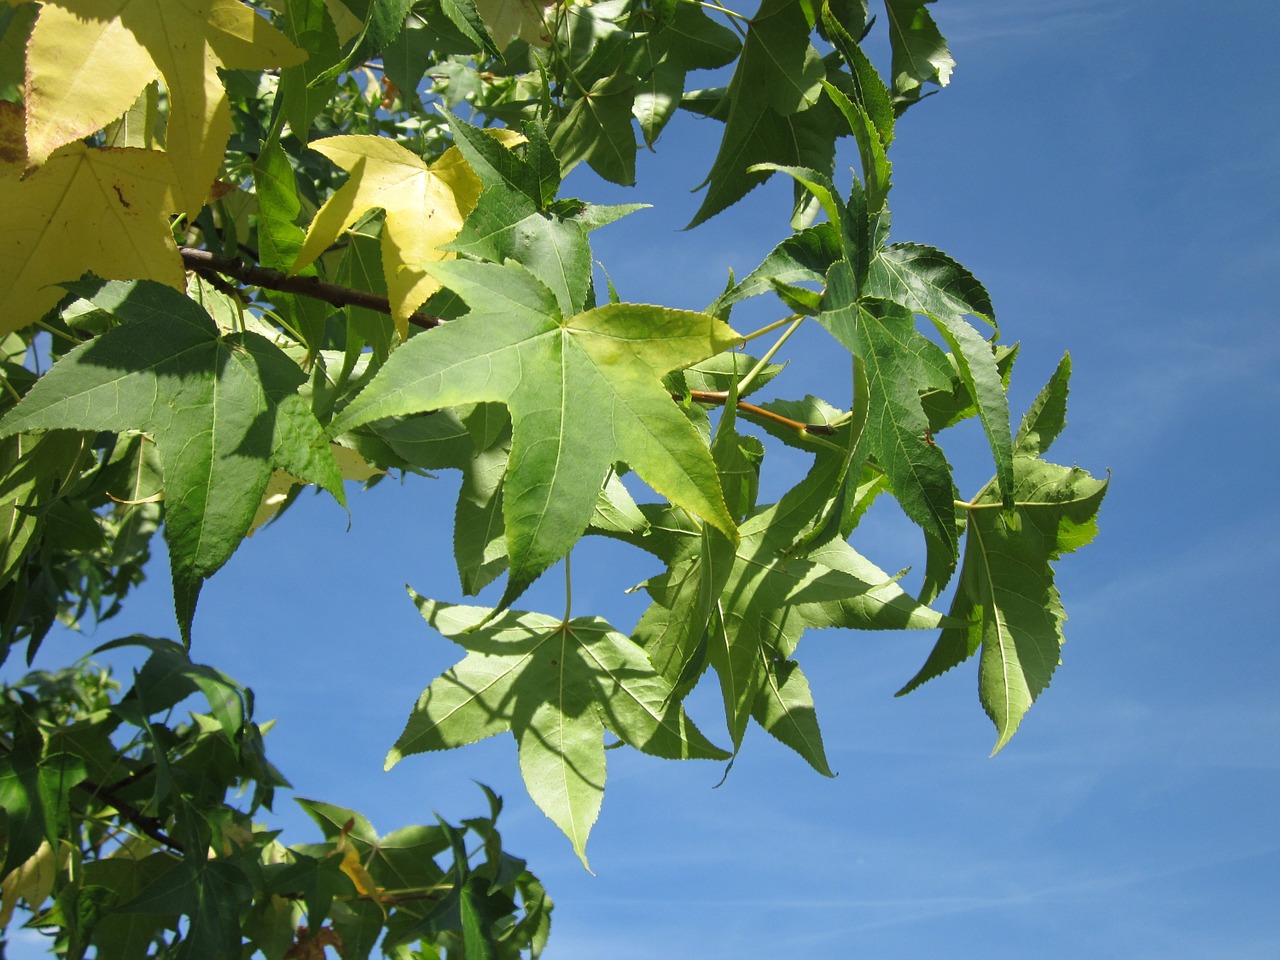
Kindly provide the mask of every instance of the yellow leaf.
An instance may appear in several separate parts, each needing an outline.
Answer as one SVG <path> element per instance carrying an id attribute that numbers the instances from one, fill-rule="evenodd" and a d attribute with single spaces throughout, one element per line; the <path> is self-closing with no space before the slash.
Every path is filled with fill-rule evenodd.
<path id="1" fill-rule="evenodd" d="M 360 482 L 364 482 L 375 476 L 385 475 L 386 471 L 372 465 L 355 450 L 332 442 L 330 446 L 341 473 L 344 479 Z"/>
<path id="2" fill-rule="evenodd" d="M 514 38 L 518 37 L 531 45 L 543 47 L 549 46 L 552 30 L 548 22 L 548 9 L 555 5 L 556 0 L 476 0 L 476 7 L 489 33 L 500 51 L 504 50 Z"/>
<path id="3" fill-rule="evenodd" d="M 0 930 L 7 928 L 19 899 L 25 899 L 31 910 L 36 912 L 51 893 L 58 866 L 51 847 L 45 840 L 31 857 L 5 877 L 2 885 L 3 895 L 0 901 Z"/>
<path id="4" fill-rule="evenodd" d="M 455 147 L 430 166 L 408 150 L 383 136 L 337 136 L 314 142 L 310 146 L 351 174 L 346 183 L 321 207 L 311 225 L 293 268 L 294 273 L 312 263 L 347 229 L 374 207 L 387 211 L 381 242 L 383 268 L 393 317 L 402 340 L 408 337 L 408 317 L 441 287 L 425 270 L 427 264 L 454 257 L 438 247 L 454 239 L 478 199 L 481 184 Z"/>
<path id="5" fill-rule="evenodd" d="M 364 896 L 375 897 L 377 893 L 377 887 L 370 874 L 361 862 L 357 849 L 345 839 L 339 846 L 346 845 L 342 851 L 343 857 L 340 867 L 341 871 L 349 877 L 359 893 Z"/>
<path id="6" fill-rule="evenodd" d="M 360 33 L 363 27 L 362 21 L 356 16 L 339 0 L 325 0 L 325 6 L 334 24 L 339 43 L 344 45 Z"/>
<path id="7" fill-rule="evenodd" d="M 170 108 L 165 143 L 179 177 L 178 205 L 191 215 L 202 207 L 219 172 L 231 128 L 230 109 L 216 68 L 253 70 L 300 64 L 307 55 L 241 0 L 46 0 L 32 33 L 27 52 L 26 125 L 28 160 L 34 165 L 43 164 L 56 148 L 94 133 L 126 113 L 146 85 L 161 77 L 168 91 Z"/>
<path id="8" fill-rule="evenodd" d="M 23 114 L 21 106 L 7 101 L 0 101 L 0 177 L 19 176 L 25 164 L 26 151 L 23 124 Z"/>
<path id="9" fill-rule="evenodd" d="M 59 149 L 39 170 L 20 180 L 15 168 L 0 171 L 0 210 L 4 211 L 6 229 L 0 235 L 0 336 L 35 322 L 60 300 L 64 292 L 52 284 L 80 278 L 87 270 L 105 279 L 152 279 L 183 290 L 184 270 L 163 211 L 163 199 L 173 186 L 169 159 L 161 152 L 122 148 L 92 149 L 78 143 Z"/>

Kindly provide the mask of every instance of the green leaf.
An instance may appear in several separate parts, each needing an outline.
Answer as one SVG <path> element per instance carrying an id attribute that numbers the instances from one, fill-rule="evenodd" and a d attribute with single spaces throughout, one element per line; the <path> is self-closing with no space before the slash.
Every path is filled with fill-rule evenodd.
<path id="1" fill-rule="evenodd" d="M 999 731 L 994 753 L 1007 744 L 1035 699 L 1047 686 L 1059 662 L 1065 616 L 1054 581 L 1053 560 L 1090 542 L 1097 533 L 1096 516 L 1108 485 L 1081 470 L 1048 463 L 1031 455 L 1039 434 L 1028 427 L 1029 448 L 1014 454 L 1014 508 L 1003 508 L 993 482 L 969 506 L 963 567 L 949 616 L 967 625 L 945 628 L 923 667 L 898 693 L 903 695 L 981 651 L 979 678 L 981 702 Z M 1027 423 L 1043 423 L 1053 434 L 1061 426 L 1066 392 L 1067 368 L 1060 366 L 1028 414 Z"/>
<path id="2" fill-rule="evenodd" d="M 707 741 L 677 705 L 669 705 L 670 684 L 657 674 L 642 650 L 599 618 L 578 618 L 565 622 L 541 614 L 507 611 L 496 617 L 489 609 L 438 603 L 409 591 L 426 622 L 468 651 L 465 658 L 434 681 L 423 693 L 387 759 L 387 767 L 414 753 L 453 748 L 510 730 L 517 741 L 522 774 L 532 799 L 563 831 L 586 866 L 585 844 L 600 807 L 605 781 L 605 754 L 601 737 L 605 728 L 636 749 L 669 759 L 722 759 L 727 755 Z"/>
<path id="3" fill-rule="evenodd" d="M 174 865 L 131 900 L 115 908 L 119 913 L 157 915 L 179 914 L 188 917 L 188 927 L 177 954 L 178 960 L 229 960 L 241 955 L 240 910 L 251 900 L 253 889 L 243 872 L 235 865 L 226 861 L 190 858 Z"/>
<path id="4" fill-rule="evenodd" d="M 723 294 L 708 311 L 713 313 L 751 297 L 775 291 L 777 282 L 792 285 L 806 282 L 822 285 L 830 266 L 844 255 L 839 225 L 834 223 L 821 223 L 795 233 L 780 243 L 769 253 L 761 264 L 739 283 Z"/>
<path id="5" fill-rule="evenodd" d="M 765 667 L 766 676 L 752 708 L 752 715 L 759 725 L 782 743 L 795 751 L 824 776 L 834 777 L 827 760 L 808 682 L 798 664 L 791 660 L 773 659 Z"/>
<path id="6" fill-rule="evenodd" d="M 844 260 L 833 267 L 828 277 L 825 313 L 818 317 L 831 334 L 864 363 L 870 390 L 871 405 L 864 438 L 880 466 L 884 469 L 894 494 L 906 513 L 943 547 L 953 563 L 958 551 L 953 485 L 949 466 L 940 448 L 931 442 L 919 394 L 930 386 L 946 388 L 950 385 L 949 366 L 941 352 L 914 329 L 914 318 L 907 308 L 887 300 L 857 297 L 851 268 Z"/>
<path id="7" fill-rule="evenodd" d="M 890 577 L 839 538 L 810 548 L 806 540 L 825 525 L 823 518 L 837 497 L 849 455 L 824 450 L 806 478 L 777 503 L 756 510 L 740 527 L 741 539 L 736 549 L 711 531 L 699 531 L 681 523 L 677 512 L 665 509 L 650 514 L 651 534 L 638 542 L 669 564 L 669 571 L 645 584 L 654 601 L 637 626 L 636 636 L 664 676 L 685 686 L 697 677 L 686 665 L 709 663 L 719 676 L 727 723 L 735 750 L 740 746 L 749 717 L 766 718 L 777 736 L 822 772 L 828 772 L 799 698 L 799 680 L 782 699 L 768 685 L 782 680 L 776 669 L 778 661 L 790 658 L 804 629 L 841 626 L 868 629 L 937 628 L 942 617 L 908 597 Z"/>
<path id="8" fill-rule="evenodd" d="M 637 90 L 634 79 L 622 74 L 615 74 L 596 81 L 584 95 L 574 101 L 570 111 L 556 127 L 551 139 L 551 145 L 566 174 L 583 160 L 603 178 L 624 186 L 634 185 L 636 144 L 633 126 L 633 107 Z"/>
<path id="9" fill-rule="evenodd" d="M 946 87 L 955 64 L 944 39 L 926 8 L 933 0 L 884 0 L 889 27 L 889 35 L 892 51 L 893 89 L 895 108 L 899 114 L 922 96 L 922 87 L 926 82 Z"/>
<path id="10" fill-rule="evenodd" d="M 164 467 L 166 524 L 179 626 L 188 641 L 200 585 L 228 560 L 248 530 L 273 469 L 279 467 L 305 481 L 317 483 L 345 504 L 340 474 L 319 425 L 296 389 L 306 379 L 296 364 L 266 339 L 251 333 L 221 336 L 214 322 L 189 299 L 158 283 L 68 283 L 69 289 L 126 323 L 68 352 L 0 422 L 0 437 L 34 429 L 143 430 L 154 438 Z"/>
<path id="11" fill-rule="evenodd" d="M 1070 355 L 1064 355 L 1054 373 L 1028 410 L 1021 423 L 1015 442 L 1016 453 L 1028 456 L 1042 456 L 1066 425 L 1065 415 L 1071 364 Z"/>
<path id="12" fill-rule="evenodd" d="M 157 933 L 165 927 L 172 929 L 177 923 L 178 913 L 167 915 L 150 915 L 120 912 L 110 908 L 98 919 L 89 932 L 90 942 L 97 947 L 103 957 L 139 958 L 146 957 Z M 83 864 L 85 886 L 97 886 L 110 890 L 118 902 L 125 902 L 134 897 L 173 866 L 173 859 L 165 854 L 158 853 L 137 860 L 127 857 L 105 858 Z"/>
<path id="13" fill-rule="evenodd" d="M 932 247 L 911 243 L 898 243 L 881 249 L 871 263 L 868 290 L 869 294 L 893 300 L 923 315 L 933 317 L 961 317 L 965 315 L 977 316 L 995 326 L 995 312 L 986 288 L 965 268 L 943 252 Z"/>
<path id="14" fill-rule="evenodd" d="M 336 90 L 336 75 L 329 75 L 327 79 L 318 79 L 342 59 L 342 52 L 334 25 L 326 9 L 324 0 L 285 0 L 282 32 L 297 46 L 309 54 L 303 63 L 283 69 L 280 74 L 279 93 L 284 119 L 288 122 L 291 132 L 305 145 L 308 140 L 312 122 L 325 107 Z M 264 259 L 262 264 L 282 269 L 292 264 L 292 259 L 283 265 L 270 264 Z"/>
<path id="15" fill-rule="evenodd" d="M 736 343 L 739 337 L 724 324 L 704 314 L 631 304 L 611 304 L 564 318 L 551 291 L 520 266 L 456 261 L 432 266 L 433 273 L 467 300 L 473 310 L 465 317 L 415 336 L 394 353 L 374 380 L 330 426 L 336 434 L 379 418 L 466 403 L 496 401 L 508 405 L 513 423 L 513 444 L 502 497 L 511 574 L 501 606 L 505 607 L 541 573 L 566 554 L 590 522 L 601 484 L 614 462 L 626 462 L 651 488 L 734 537 L 709 453 L 660 382 L 665 373 L 713 355 Z"/>
<path id="16" fill-rule="evenodd" d="M 44 741 L 36 722 L 29 714 L 26 705 L 13 704 L 8 707 L 13 739 L 12 747 L 0 757 L 0 810 L 4 813 L 6 840 L 4 857 L 0 875 L 5 877 L 35 853 L 45 841 L 56 847 L 67 832 L 70 818 L 70 794 L 73 788 L 87 776 L 84 760 L 70 754 L 45 755 Z"/>
<path id="17" fill-rule="evenodd" d="M 994 456 L 998 481 L 1007 505 L 1012 504 L 1012 463 L 1013 449 L 1005 387 L 991 344 L 984 340 L 965 318 L 968 313 L 992 321 L 994 314 L 986 290 L 966 269 L 939 250 L 915 244 L 897 244 L 879 251 L 871 266 L 865 294 L 889 299 L 930 318 L 951 349 L 962 382 L 974 401 Z"/>
<path id="18" fill-rule="evenodd" d="M 747 173 L 753 164 L 772 163 L 812 167 L 830 173 L 825 154 L 836 137 L 828 123 L 832 115 L 823 111 L 808 117 L 821 95 L 825 66 L 809 39 L 813 23 L 805 5 L 791 0 L 763 0 L 750 24 L 740 58 L 718 114 L 726 123 L 719 150 L 705 182 L 708 191 L 689 228 L 699 224 L 734 203 L 767 178 L 767 172 Z"/>
<path id="19" fill-rule="evenodd" d="M 305 238 L 305 232 L 298 224 L 301 208 L 294 171 L 286 154 L 277 141 L 264 145 L 254 165 L 254 183 L 258 204 L 257 237 L 259 263 L 265 267 L 285 271 L 292 267 Z M 300 333 L 311 350 L 318 350 L 322 344 L 326 319 L 331 309 L 328 304 L 313 298 L 276 292 L 272 299 L 273 307 Z M 315 264 L 309 264 L 297 273 L 301 276 L 317 276 Z"/>
<path id="20" fill-rule="evenodd" d="M 637 28 L 652 27 L 636 39 L 635 63 L 639 85 L 633 109 L 646 144 L 652 147 L 680 104 L 688 71 L 692 69 L 715 69 L 728 65 L 738 56 L 741 46 L 736 34 L 731 29 L 713 20 L 696 4 L 680 3 L 670 5 L 675 9 L 659 23 L 645 23 L 645 9 L 636 10 L 632 21 Z"/>

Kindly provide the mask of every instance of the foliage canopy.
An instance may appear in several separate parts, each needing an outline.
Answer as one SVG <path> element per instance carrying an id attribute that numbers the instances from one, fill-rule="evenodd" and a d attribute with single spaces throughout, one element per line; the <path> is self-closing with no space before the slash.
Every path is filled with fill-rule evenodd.
<path id="1" fill-rule="evenodd" d="M 1017 350 L 1002 344 L 986 288 L 951 256 L 921 243 L 890 241 L 891 148 L 902 113 L 951 78 L 952 58 L 924 0 L 886 0 L 875 18 L 864 0 L 764 0 L 751 12 L 710 0 L 48 0 L 0 6 L 0 289 L 0 655 L 25 642 L 29 664 L 55 621 L 107 620 L 143 576 L 152 534 L 165 531 L 181 642 L 134 636 L 98 648 L 141 647 L 148 657 L 126 691 L 90 661 L 7 685 L 0 709 L 4 924 L 20 904 L 59 954 L 215 960 L 257 950 L 270 960 L 319 954 L 498 957 L 540 953 L 549 932 L 550 900 L 522 861 L 503 850 L 492 792 L 486 816 L 380 834 L 358 813 L 303 799 L 323 840 L 287 847 L 253 819 L 288 782 L 266 758 L 251 691 L 190 655 L 200 589 L 249 534 L 313 485 L 346 505 L 345 480 L 375 483 L 388 472 L 461 471 L 453 544 L 463 593 L 470 596 L 507 574 L 496 608 L 411 596 L 427 623 L 466 654 L 424 690 L 387 762 L 511 732 L 530 796 L 565 833 L 581 860 L 605 790 L 605 730 L 627 746 L 668 759 L 731 759 L 753 721 L 830 776 L 815 705 L 795 651 L 806 629 L 936 629 L 939 641 L 904 693 L 977 655 L 980 699 L 1004 747 L 1058 666 L 1064 616 L 1052 564 L 1091 539 L 1107 482 L 1043 458 L 1064 424 L 1070 362 L 1065 358 L 1015 430 L 1005 397 Z M 655 147 L 678 109 L 711 119 L 720 142 L 690 228 L 709 220 L 776 175 L 795 186 L 774 250 L 702 311 L 623 301 L 595 270 L 589 235 L 639 209 L 562 196 L 562 179 L 581 163 L 618 185 L 634 183 L 638 147 Z M 662 566 L 643 586 L 652 602 L 631 633 L 570 609 L 568 575 L 574 544 L 593 535 L 634 546 Z M 793 331 L 816 321 L 849 356 L 849 381 L 837 396 L 747 400 L 776 376 Z M 923 531 L 925 578 L 914 595 L 850 543 L 862 517 L 885 494 Z M 948 427 L 976 417 L 991 451 L 993 478 L 976 492 L 958 492 L 941 442 Z M 726 746 L 705 737 L 681 704 L 709 670 L 722 690 Z M 562 616 L 514 609 L 530 584 L 563 560 L 567 608 Z M 773 504 L 756 502 L 767 455 L 807 458 L 807 474 Z M 730 326 L 735 307 L 762 295 L 780 301 L 785 317 L 750 332 Z M 835 187 L 837 140 L 850 136 L 859 167 L 846 194 Z M 863 48 L 882 18 L 890 64 L 885 80 Z"/>

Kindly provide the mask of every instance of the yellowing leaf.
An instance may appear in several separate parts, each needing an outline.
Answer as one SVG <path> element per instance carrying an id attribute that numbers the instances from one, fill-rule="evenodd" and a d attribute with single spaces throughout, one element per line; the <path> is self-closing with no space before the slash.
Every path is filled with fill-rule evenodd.
<path id="1" fill-rule="evenodd" d="M 387 211 L 381 246 L 384 274 L 395 323 L 402 339 L 408 336 L 408 316 L 438 290 L 441 284 L 427 273 L 424 265 L 454 256 L 438 248 L 454 239 L 478 198 L 481 184 L 455 148 L 429 166 L 414 154 L 389 139 L 373 136 L 334 136 L 310 145 L 351 174 L 349 180 L 321 208 L 311 225 L 293 268 L 295 272 L 312 263 L 347 229 L 373 207 Z"/>
<path id="2" fill-rule="evenodd" d="M 52 849 L 47 840 L 42 843 L 34 854 L 6 877 L 2 883 L 3 896 L 0 902 L 0 929 L 6 929 L 19 899 L 25 899 L 31 910 L 37 910 L 51 894 L 58 866 Z"/>
<path id="3" fill-rule="evenodd" d="M 499 50 L 504 50 L 516 36 L 532 45 L 544 47 L 549 46 L 551 29 L 547 22 L 547 9 L 555 5 L 555 0 L 545 3 L 534 0 L 476 0 L 476 7 L 487 29 Z"/>
<path id="4" fill-rule="evenodd" d="M 23 114 L 21 106 L 7 101 L 0 101 L 0 176 L 19 175 L 24 164 L 26 153 L 23 125 Z"/>
<path id="5" fill-rule="evenodd" d="M 26 99 L 28 156 L 32 164 L 42 164 L 60 146 L 96 132 L 126 112 L 146 85 L 161 77 L 168 90 L 170 107 L 165 144 L 179 177 L 179 206 L 190 214 L 202 207 L 218 174 L 231 129 L 231 114 L 217 68 L 254 70 L 301 63 L 306 55 L 250 7 L 237 0 L 49 0 L 42 8 L 28 47 Z"/>
<path id="6" fill-rule="evenodd" d="M 171 187 L 172 173 L 168 158 L 160 152 L 131 149 L 92 149 L 76 143 L 55 152 L 39 170 L 19 181 L 17 167 L 0 168 L 0 210 L 4 210 L 6 229 L 0 237 L 0 336 L 33 323 L 60 300 L 65 291 L 51 285 L 80 278 L 88 270 L 105 279 L 153 279 L 183 290 L 183 267 L 163 211 L 163 199 Z"/>
<path id="7" fill-rule="evenodd" d="M 360 33 L 363 25 L 360 19 L 354 14 L 339 0 L 325 0 L 325 7 L 334 24 L 339 43 L 346 44 Z"/>
<path id="8" fill-rule="evenodd" d="M 357 848 L 343 837 L 339 842 L 339 848 L 342 852 L 341 870 L 352 882 L 359 893 L 365 896 L 373 897 L 378 890 L 372 877 L 361 861 Z"/>

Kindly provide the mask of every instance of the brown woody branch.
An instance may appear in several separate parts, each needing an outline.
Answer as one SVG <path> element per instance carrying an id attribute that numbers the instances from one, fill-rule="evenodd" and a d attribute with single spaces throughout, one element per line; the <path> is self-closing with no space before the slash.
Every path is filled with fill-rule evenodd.
<path id="1" fill-rule="evenodd" d="M 221 255 L 190 247 L 182 247 L 180 253 L 186 267 L 206 277 L 212 273 L 231 277 L 244 284 L 321 300 L 335 307 L 356 306 L 391 315 L 389 298 L 322 281 L 316 277 L 292 276 L 278 270 L 252 265 L 238 258 Z M 430 329 L 442 323 L 441 317 L 415 312 L 408 317 L 409 324 Z"/>
<path id="2" fill-rule="evenodd" d="M 77 783 L 76 788 L 105 803 L 116 810 L 120 817 L 157 842 L 179 854 L 185 853 L 184 846 L 165 832 L 161 821 L 144 813 L 131 803 L 118 797 L 109 789 L 88 780 Z"/>

